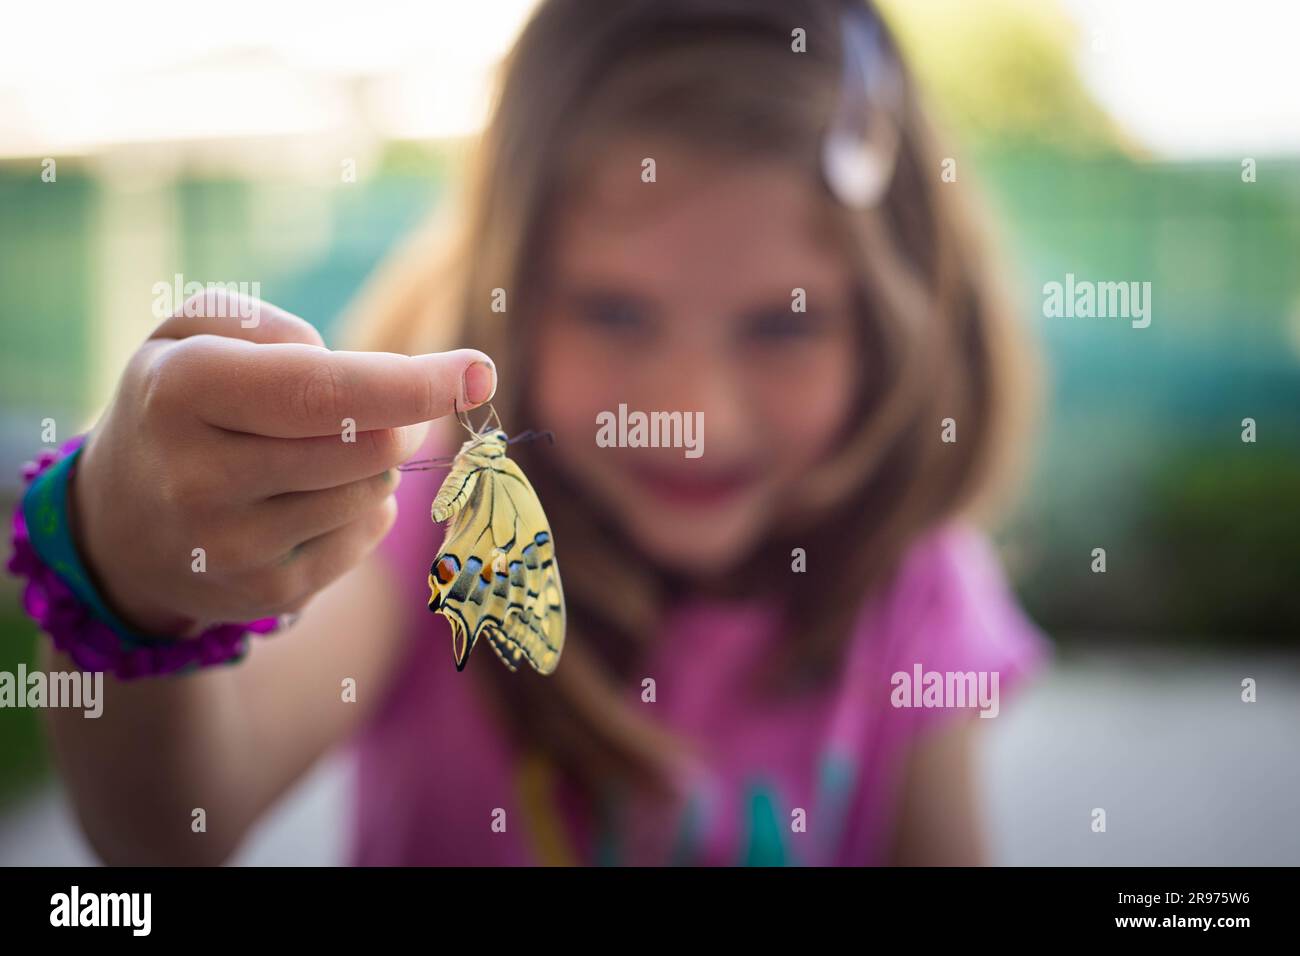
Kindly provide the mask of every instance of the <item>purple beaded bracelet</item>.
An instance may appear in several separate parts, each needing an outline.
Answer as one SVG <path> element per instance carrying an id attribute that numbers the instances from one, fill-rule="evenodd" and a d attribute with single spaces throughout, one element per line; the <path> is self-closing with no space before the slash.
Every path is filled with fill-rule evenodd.
<path id="1" fill-rule="evenodd" d="M 55 452 L 43 451 L 36 461 L 25 465 L 22 472 L 29 491 L 14 510 L 12 528 L 13 552 L 7 566 L 10 573 L 27 579 L 22 598 L 24 610 L 83 671 L 107 671 L 122 680 L 189 672 L 201 667 L 240 661 L 248 651 L 248 633 L 265 634 L 275 631 L 280 623 L 275 617 L 244 623 L 219 624 L 192 638 L 157 638 L 134 634 L 112 616 L 91 585 L 72 546 L 66 523 L 66 475 L 49 476 L 44 489 L 34 489 L 37 479 L 66 459 L 76 457 L 86 436 L 77 436 Z M 29 532 L 28 516 L 41 523 L 45 538 L 64 553 L 52 558 L 54 567 L 41 558 Z M 44 490 L 46 500 L 28 501 L 33 491 Z M 69 472 L 75 461 L 60 467 Z"/>

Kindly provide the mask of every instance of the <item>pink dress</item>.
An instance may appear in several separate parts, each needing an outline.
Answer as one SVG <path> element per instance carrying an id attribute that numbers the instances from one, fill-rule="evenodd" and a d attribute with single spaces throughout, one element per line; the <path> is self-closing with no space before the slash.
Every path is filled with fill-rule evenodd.
<path id="1" fill-rule="evenodd" d="M 999 707 L 1047 655 L 1049 644 L 1019 608 L 986 541 L 966 527 L 947 527 L 915 542 L 892 586 L 862 606 L 842 674 L 819 690 L 783 705 L 746 701 L 739 691 L 746 667 L 780 636 L 773 611 L 757 602 L 740 605 L 698 603 L 672 608 L 645 673 L 656 680 L 657 701 L 643 704 L 639 682 L 625 691 L 629 707 L 653 708 L 654 718 L 701 746 L 708 759 L 675 805 L 647 808 L 633 796 L 610 793 L 593 805 L 543 759 L 516 753 L 478 698 L 469 672 L 456 673 L 447 622 L 427 610 L 427 576 L 441 533 L 427 515 L 443 471 L 405 474 L 399 490 L 400 519 L 382 548 L 411 610 L 406 656 L 388 698 L 356 737 L 356 823 L 350 857 L 354 865 L 527 865 L 561 863 L 664 865 L 863 865 L 885 863 L 898 806 L 901 761 L 917 734 L 950 720 L 977 719 L 978 707 L 922 707 L 921 691 L 899 691 L 896 674 L 967 672 L 997 674 Z M 502 666 L 488 647 L 478 645 L 467 667 Z"/>

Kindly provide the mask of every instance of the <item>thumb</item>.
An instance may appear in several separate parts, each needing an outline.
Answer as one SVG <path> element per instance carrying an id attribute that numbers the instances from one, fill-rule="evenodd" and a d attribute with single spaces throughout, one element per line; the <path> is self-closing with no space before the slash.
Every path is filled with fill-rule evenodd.
<path id="1" fill-rule="evenodd" d="M 215 287 L 190 296 L 174 315 L 163 321 L 149 339 L 178 339 L 203 334 L 213 334 L 262 344 L 291 343 L 324 347 L 324 342 L 318 331 L 307 321 L 258 298 L 219 287 Z"/>

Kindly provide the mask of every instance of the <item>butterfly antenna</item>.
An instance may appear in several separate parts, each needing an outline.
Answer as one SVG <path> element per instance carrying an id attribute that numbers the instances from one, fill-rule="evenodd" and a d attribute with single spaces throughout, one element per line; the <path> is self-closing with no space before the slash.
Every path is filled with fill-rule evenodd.
<path id="1" fill-rule="evenodd" d="M 507 443 L 512 445 L 516 443 L 532 441 L 543 438 L 547 439 L 549 444 L 554 445 L 555 440 L 553 432 L 548 430 L 540 431 L 529 429 L 509 439 Z"/>

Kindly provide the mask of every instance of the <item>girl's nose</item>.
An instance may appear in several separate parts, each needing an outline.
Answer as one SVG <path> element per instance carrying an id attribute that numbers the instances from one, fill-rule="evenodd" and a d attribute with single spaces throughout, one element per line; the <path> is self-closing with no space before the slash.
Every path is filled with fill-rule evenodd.
<path id="1" fill-rule="evenodd" d="M 644 406 L 645 411 L 678 411 L 689 414 L 700 413 L 709 452 L 720 457 L 726 453 L 734 453 L 745 444 L 750 427 L 749 414 L 753 409 L 743 393 L 743 376 L 736 373 L 725 358 L 698 347 L 669 350 L 657 358 L 645 379 Z"/>

